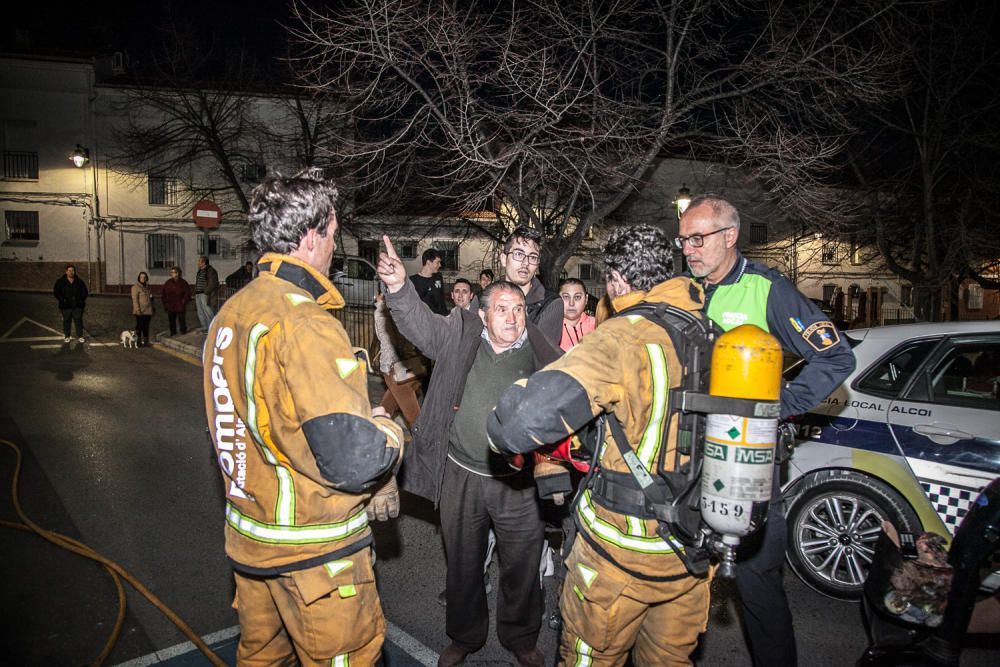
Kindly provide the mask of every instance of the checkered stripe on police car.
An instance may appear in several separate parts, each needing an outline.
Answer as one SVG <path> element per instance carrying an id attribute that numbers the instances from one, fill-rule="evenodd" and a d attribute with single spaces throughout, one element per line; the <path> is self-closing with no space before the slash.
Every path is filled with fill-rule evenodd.
<path id="1" fill-rule="evenodd" d="M 921 481 L 920 483 L 935 510 L 951 534 L 954 534 L 979 492 L 975 490 L 952 486 L 944 486 L 930 482 Z"/>

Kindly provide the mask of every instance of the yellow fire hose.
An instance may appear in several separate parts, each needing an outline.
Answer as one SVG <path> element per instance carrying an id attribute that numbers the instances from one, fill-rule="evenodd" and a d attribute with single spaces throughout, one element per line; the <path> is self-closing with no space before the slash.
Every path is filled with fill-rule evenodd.
<path id="1" fill-rule="evenodd" d="M 22 523 L 4 521 L 0 521 L 0 526 L 35 533 L 47 541 L 66 550 L 99 563 L 109 573 L 116 587 L 118 599 L 118 610 L 115 623 L 102 651 L 91 663 L 92 667 L 98 667 L 104 663 L 119 638 L 124 621 L 126 606 L 125 592 L 122 583 L 122 578 L 141 594 L 172 622 L 216 667 L 226 667 L 227 663 L 211 650 L 205 642 L 171 609 L 149 590 L 136 578 L 118 564 L 82 543 L 67 536 L 42 528 L 28 518 L 20 505 L 18 488 L 22 457 L 19 447 L 8 440 L 0 439 L 0 443 L 14 450 L 16 459 L 11 488 L 12 500 L 15 511 Z"/>

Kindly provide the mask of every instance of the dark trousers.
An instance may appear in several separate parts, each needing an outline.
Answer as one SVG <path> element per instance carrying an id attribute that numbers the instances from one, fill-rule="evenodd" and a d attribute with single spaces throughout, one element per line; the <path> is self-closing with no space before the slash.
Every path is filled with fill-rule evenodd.
<path id="1" fill-rule="evenodd" d="M 787 537 L 787 527 L 781 500 L 771 502 L 765 529 L 740 546 L 736 568 L 736 583 L 739 594 L 745 635 L 751 652 L 752 662 L 755 667 L 793 667 L 797 664 L 796 647 L 791 613 L 782 582 L 782 569 Z"/>
<path id="2" fill-rule="evenodd" d="M 152 315 L 135 315 L 136 324 L 135 329 L 136 332 L 137 342 L 149 344 L 149 328 Z"/>
<path id="3" fill-rule="evenodd" d="M 447 559 L 446 610 L 446 633 L 457 645 L 471 652 L 480 649 L 488 640 L 489 614 L 483 577 L 483 563 L 486 555 L 489 527 L 494 527 L 499 567 L 499 583 L 497 595 L 497 634 L 501 645 L 514 653 L 535 647 L 540 628 L 544 601 L 539 576 L 539 564 L 544 531 L 532 477 L 525 473 L 503 478 L 486 477 L 469 472 L 448 459 L 445 470 L 440 505 L 441 524 Z"/>
<path id="4" fill-rule="evenodd" d="M 63 319 L 63 327 L 64 337 L 70 337 L 71 333 L 71 320 L 75 325 L 77 333 L 77 337 L 84 337 L 82 320 L 83 312 L 83 308 L 73 308 L 71 309 L 60 309 Z"/>
<path id="5" fill-rule="evenodd" d="M 168 312 L 168 317 L 170 334 L 171 336 L 176 335 L 179 326 L 181 335 L 187 333 L 186 313 L 183 311 L 179 312 Z"/>

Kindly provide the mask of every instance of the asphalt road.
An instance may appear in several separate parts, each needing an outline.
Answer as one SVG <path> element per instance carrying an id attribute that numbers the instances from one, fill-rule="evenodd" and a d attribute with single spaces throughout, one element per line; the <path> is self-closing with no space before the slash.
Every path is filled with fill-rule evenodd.
<path id="1" fill-rule="evenodd" d="M 125 566 L 176 611 L 201 635 L 232 637 L 237 619 L 230 606 L 234 584 L 223 554 L 221 485 L 205 433 L 199 365 L 159 349 L 124 350 L 117 344 L 118 332 L 132 325 L 126 298 L 92 297 L 85 316 L 89 343 L 62 346 L 59 315 L 49 295 L 0 292 L 0 437 L 18 443 L 24 455 L 20 495 L 25 511 L 38 523 L 81 540 Z M 87 663 L 99 652 L 117 612 L 113 586 L 99 567 L 55 548 L 32 535 L 0 527 L 2 542 L 0 601 L 0 665 L 75 665 Z M 376 526 L 377 572 L 386 617 L 399 633 L 390 665 L 433 664 L 433 654 L 445 647 L 444 610 L 436 601 L 444 585 L 444 560 L 434 510 L 421 500 L 406 496 L 400 520 Z M 867 644 L 857 603 L 833 601 L 813 592 L 788 573 L 785 581 L 794 614 L 801 663 L 812 667 L 853 664 Z M 147 656 L 182 643 L 185 638 L 152 607 L 130 589 L 125 629 L 107 664 L 115 664 L 146 656 L 146 664 L 206 664 L 195 656 L 151 659 Z M 715 583 L 710 625 L 695 656 L 699 665 L 726 667 L 749 665 L 730 584 Z M 8 490 L 14 454 L 0 447 L 0 519 L 15 519 Z M 509 665 L 513 658 L 499 646 L 492 631 L 489 644 L 467 662 L 471 665 Z M 964 665 L 995 665 L 996 651 L 966 651 Z M 556 633 L 544 626 L 539 643 L 547 656 L 555 656 Z M 555 605 L 555 584 L 547 578 L 547 612 Z M 153 333 L 167 328 L 162 312 L 153 320 Z M 496 566 L 489 572 L 496 587 Z"/>

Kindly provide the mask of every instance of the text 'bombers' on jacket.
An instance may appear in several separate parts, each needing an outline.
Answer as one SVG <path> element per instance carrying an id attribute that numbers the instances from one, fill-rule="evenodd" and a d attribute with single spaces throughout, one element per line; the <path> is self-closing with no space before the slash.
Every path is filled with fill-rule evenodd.
<path id="1" fill-rule="evenodd" d="M 389 474 L 400 457 L 403 440 L 401 428 L 386 417 L 371 417 L 365 364 L 354 357 L 347 333 L 329 311 L 343 307 L 344 300 L 327 278 L 308 265 L 287 255 L 265 254 L 258 264 L 261 275 L 224 304 L 208 332 L 204 353 L 205 404 L 209 427 L 226 488 L 226 551 L 235 568 L 250 574 L 266 575 L 307 568 L 354 553 L 372 542 L 364 505 L 372 486 Z"/>

